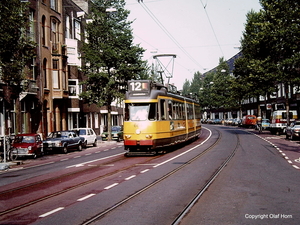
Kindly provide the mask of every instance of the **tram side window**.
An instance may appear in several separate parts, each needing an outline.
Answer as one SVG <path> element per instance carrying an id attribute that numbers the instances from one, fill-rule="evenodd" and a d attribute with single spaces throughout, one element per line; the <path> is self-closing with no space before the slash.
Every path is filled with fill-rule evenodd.
<path id="1" fill-rule="evenodd" d="M 163 99 L 161 99 L 159 105 L 160 103 L 160 119 L 162 120 L 166 120 L 167 117 L 165 107 L 165 100 Z"/>
<path id="2" fill-rule="evenodd" d="M 185 104 L 183 103 L 181 103 L 180 106 L 182 114 L 181 115 L 181 119 L 185 119 L 186 114 L 185 113 Z"/>
<path id="3" fill-rule="evenodd" d="M 151 120 L 157 120 L 158 116 L 157 105 L 156 103 L 150 103 L 150 107 L 148 119 Z"/>
<path id="4" fill-rule="evenodd" d="M 201 113 L 200 106 L 195 106 L 195 109 L 196 119 L 200 119 L 201 117 Z"/>
<path id="5" fill-rule="evenodd" d="M 168 115 L 169 113 L 168 117 L 171 121 L 173 118 L 173 109 L 172 102 L 170 99 L 168 102 Z"/>
<path id="6" fill-rule="evenodd" d="M 179 119 L 178 116 L 179 106 L 178 108 L 179 103 L 175 101 L 173 104 L 173 111 L 174 119 Z"/>
<path id="7" fill-rule="evenodd" d="M 193 114 L 192 105 L 188 104 L 187 106 L 188 114 L 188 119 L 193 119 Z"/>

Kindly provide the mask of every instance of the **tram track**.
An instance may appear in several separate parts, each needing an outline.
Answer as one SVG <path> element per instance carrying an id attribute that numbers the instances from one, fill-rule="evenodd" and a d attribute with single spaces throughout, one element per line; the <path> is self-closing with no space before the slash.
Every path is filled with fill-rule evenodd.
<path id="1" fill-rule="evenodd" d="M 169 172 L 163 176 L 151 183 L 146 186 L 138 191 L 137 191 L 131 195 L 130 195 L 112 206 L 94 216 L 82 223 L 82 225 L 86 225 L 91 224 L 95 222 L 114 210 L 141 194 L 145 192 L 152 187 L 160 183 L 165 180 L 169 177 L 173 175 L 177 172 L 190 164 L 194 161 L 202 157 L 206 154 L 217 145 L 220 141 L 222 137 L 222 136 L 221 132 L 217 130 L 218 134 L 218 136 L 216 140 L 208 147 L 200 153 L 189 160 L 183 164 Z M 225 167 L 227 163 L 223 163 L 222 165 L 214 174 L 218 174 L 221 170 L 220 168 L 221 168 Z M 203 144 L 199 144 L 192 148 L 198 147 Z M 232 155 L 231 157 L 235 154 L 230 154 Z M 203 186 L 207 186 L 207 184 Z M 203 187 L 203 191 L 205 191 Z M 209 182 L 212 182 L 212 178 L 211 181 Z"/>
<path id="2" fill-rule="evenodd" d="M 238 134 L 236 133 L 237 138 L 237 142 L 235 146 L 235 147 L 231 153 L 224 161 L 220 166 L 212 175 L 204 185 L 195 196 L 182 211 L 175 219 L 171 224 L 174 225 L 179 225 L 182 220 L 188 213 L 195 204 L 200 198 L 203 194 L 209 187 L 217 177 L 227 165 L 233 157 L 235 154 L 240 144 L 240 140 Z"/>
<path id="3" fill-rule="evenodd" d="M 103 163 L 98 164 L 92 167 L 83 167 L 83 169 L 78 170 L 61 175 L 57 175 L 50 178 L 41 180 L 21 186 L 6 190 L 0 192 L 0 200 L 12 201 L 14 197 L 15 198 L 19 198 L 26 195 L 27 197 L 29 192 L 36 194 L 38 190 L 46 190 L 52 185 L 57 184 L 61 185 L 63 182 L 67 183 L 67 181 L 71 180 L 79 176 L 84 177 L 88 173 L 96 172 L 102 167 L 115 163 L 122 162 L 125 160 L 130 161 L 131 158 L 117 157 L 117 159 L 109 160 Z M 86 179 L 85 181 L 76 183 L 66 187 L 61 188 L 61 190 L 50 193 L 43 192 L 43 196 L 40 196 L 12 207 L 5 209 L 0 212 L 0 216 L 10 213 L 14 211 L 22 209 L 40 202 L 49 199 L 67 192 L 106 178 L 120 172 L 125 171 L 136 166 L 136 164 L 129 163 L 129 165 L 117 170 L 114 170 L 101 176 L 97 176 L 91 179 Z M 155 156 L 150 158 L 145 158 L 141 163 L 146 163 L 161 156 Z"/>

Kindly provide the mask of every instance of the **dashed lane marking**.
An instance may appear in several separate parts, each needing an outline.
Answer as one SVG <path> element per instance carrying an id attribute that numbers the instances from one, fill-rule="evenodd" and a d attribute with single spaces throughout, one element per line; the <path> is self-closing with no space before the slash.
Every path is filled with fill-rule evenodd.
<path id="1" fill-rule="evenodd" d="M 95 195 L 96 194 L 90 194 L 77 200 L 78 201 L 83 201 Z"/>
<path id="2" fill-rule="evenodd" d="M 149 169 L 147 169 L 142 171 L 139 173 L 144 173 L 149 171 Z"/>
<path id="3" fill-rule="evenodd" d="M 104 188 L 106 190 L 113 188 L 113 187 L 118 185 L 120 183 L 115 183 L 111 185 Z"/>
<path id="4" fill-rule="evenodd" d="M 137 176 L 135 175 L 131 175 L 133 176 L 130 176 L 126 178 L 125 179 L 125 180 L 129 180 Z"/>
<path id="5" fill-rule="evenodd" d="M 64 209 L 64 207 L 61 207 L 57 208 L 51 211 L 41 215 L 38 217 L 45 217 L 57 212 L 63 209 Z"/>

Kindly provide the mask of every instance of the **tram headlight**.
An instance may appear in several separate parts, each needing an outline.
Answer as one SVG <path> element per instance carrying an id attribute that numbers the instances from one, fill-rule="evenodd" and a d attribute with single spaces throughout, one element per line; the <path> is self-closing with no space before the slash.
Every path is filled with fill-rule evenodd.
<path id="1" fill-rule="evenodd" d="M 130 139 L 131 137 L 131 135 L 125 135 L 126 140 L 127 139 Z"/>
<path id="2" fill-rule="evenodd" d="M 152 134 L 151 134 L 144 136 L 148 139 L 151 139 L 152 138 Z"/>
<path id="3" fill-rule="evenodd" d="M 136 131 L 136 135 L 137 133 L 139 135 L 141 132 L 138 128 Z"/>

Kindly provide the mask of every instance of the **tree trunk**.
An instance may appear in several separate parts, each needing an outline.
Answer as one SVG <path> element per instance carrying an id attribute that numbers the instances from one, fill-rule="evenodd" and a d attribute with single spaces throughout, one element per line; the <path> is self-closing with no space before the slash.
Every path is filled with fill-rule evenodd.
<path id="1" fill-rule="evenodd" d="M 289 115 L 290 110 L 289 103 L 289 86 L 286 82 L 284 85 L 285 91 L 285 99 L 286 113 L 287 119 L 286 117 L 287 121 L 287 126 L 291 125 L 290 124 L 290 119 L 291 119 Z"/>
<path id="2" fill-rule="evenodd" d="M 107 121 L 108 119 L 107 123 L 108 139 L 108 141 L 111 141 L 112 139 L 112 134 L 111 127 L 112 127 L 111 120 L 112 122 L 111 117 L 111 109 L 112 111 L 111 106 L 111 104 L 108 104 L 107 106 L 108 114 Z"/>

